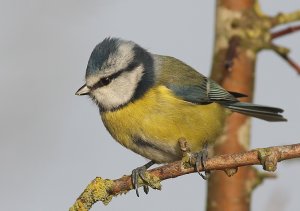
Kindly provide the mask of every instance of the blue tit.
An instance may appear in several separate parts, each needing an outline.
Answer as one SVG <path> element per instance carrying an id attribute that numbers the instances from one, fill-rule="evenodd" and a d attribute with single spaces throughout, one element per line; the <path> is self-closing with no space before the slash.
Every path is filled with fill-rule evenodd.
<path id="1" fill-rule="evenodd" d="M 202 150 L 205 143 L 212 144 L 222 132 L 226 117 L 232 112 L 236 112 L 269 121 L 287 121 L 281 114 L 283 110 L 279 108 L 263 106 L 250 103 L 240 102 L 237 98 L 245 96 L 239 93 L 227 91 L 215 82 L 201 74 L 183 62 L 173 57 L 153 54 L 133 42 L 115 38 L 106 38 L 94 48 L 89 59 L 85 77 L 86 83 L 77 91 L 75 95 L 88 95 L 98 105 L 101 118 L 105 126 L 114 139 L 125 147 L 151 160 L 145 167 L 149 167 L 152 163 L 167 163 L 181 159 L 183 154 L 178 143 L 179 138 L 184 137 L 192 152 L 198 152 Z"/>

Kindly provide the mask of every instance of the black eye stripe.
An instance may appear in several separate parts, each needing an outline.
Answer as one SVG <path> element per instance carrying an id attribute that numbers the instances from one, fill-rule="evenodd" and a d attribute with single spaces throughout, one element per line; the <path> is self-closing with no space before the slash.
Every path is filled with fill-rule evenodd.
<path id="1" fill-rule="evenodd" d="M 108 85 L 111 81 L 119 76 L 124 72 L 128 72 L 136 68 L 140 63 L 136 62 L 131 62 L 126 68 L 122 69 L 119 71 L 109 76 L 102 78 L 95 84 L 91 87 L 91 89 L 95 89 Z"/>

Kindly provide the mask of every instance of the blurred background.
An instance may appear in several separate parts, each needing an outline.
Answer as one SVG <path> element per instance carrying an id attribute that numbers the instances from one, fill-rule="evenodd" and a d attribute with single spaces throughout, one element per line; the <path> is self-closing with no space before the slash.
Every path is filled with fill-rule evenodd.
<path id="1" fill-rule="evenodd" d="M 100 120 L 97 107 L 86 97 L 78 97 L 73 94 L 84 82 L 85 69 L 91 52 L 95 45 L 108 36 L 114 36 L 132 40 L 154 53 L 172 55 L 184 61 L 204 74 L 209 75 L 213 45 L 214 13 L 215 1 L 200 1 L 193 0 L 181 1 L 167 0 L 163 1 L 117 0 L 91 0 L 87 1 L 71 0 L 0 0 L 0 22 L 1 26 L 0 41 L 0 131 L 0 198 L 1 210 L 58 211 L 68 210 L 89 182 L 97 176 L 114 179 L 130 173 L 132 169 L 144 164 L 146 160 L 121 146 L 111 138 Z M 252 148 L 295 143 L 300 141 L 299 119 L 300 97 L 299 99 L 300 79 L 292 68 L 273 52 L 265 51 L 260 53 L 257 64 L 255 103 L 277 106 L 285 109 L 285 116 L 290 120 L 286 123 L 270 123 L 253 119 Z M 93 210 L 152 210 L 179 210 L 186 209 L 193 211 L 204 209 L 206 200 L 206 183 L 197 174 L 193 174 L 162 182 L 163 191 L 150 190 L 149 196 L 142 194 L 138 199 L 133 191 L 116 198 L 106 207 L 100 203 L 94 205 Z M 300 166 L 298 160 L 279 163 L 277 172 L 278 178 L 266 181 L 254 191 L 252 205 L 253 210 L 299 210 Z M 275 1 L 261 0 L 263 10 L 268 14 L 274 15 L 280 12 L 290 12 L 300 8 L 300 3 L 296 0 Z M 300 32 L 276 40 L 276 43 L 292 48 L 291 56 L 300 64 Z"/>

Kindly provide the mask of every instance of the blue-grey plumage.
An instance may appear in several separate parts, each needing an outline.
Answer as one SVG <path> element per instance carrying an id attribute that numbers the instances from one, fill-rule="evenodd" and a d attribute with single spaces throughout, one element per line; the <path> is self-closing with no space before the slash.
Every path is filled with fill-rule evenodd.
<path id="1" fill-rule="evenodd" d="M 88 94 L 99 107 L 101 117 L 110 134 L 122 145 L 141 155 L 158 163 L 170 162 L 181 158 L 182 153 L 177 142 L 179 138 L 185 137 L 193 152 L 200 151 L 206 142 L 211 143 L 221 134 L 225 119 L 230 114 L 230 110 L 269 121 L 287 121 L 281 114 L 282 109 L 239 102 L 238 98 L 246 95 L 233 92 L 228 92 L 212 80 L 204 76 L 186 64 L 177 59 L 172 57 L 152 54 L 133 42 L 114 38 L 107 38 L 95 47 L 89 60 L 86 72 L 86 84 L 78 90 L 76 94 L 81 95 Z"/>

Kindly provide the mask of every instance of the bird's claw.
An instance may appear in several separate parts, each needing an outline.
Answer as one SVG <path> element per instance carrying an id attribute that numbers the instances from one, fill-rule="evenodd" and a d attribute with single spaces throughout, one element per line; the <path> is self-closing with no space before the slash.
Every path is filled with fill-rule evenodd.
<path id="1" fill-rule="evenodd" d="M 210 176 L 210 172 L 206 170 L 205 165 L 206 167 L 206 162 L 208 158 L 208 145 L 206 142 L 203 147 L 203 148 L 200 152 L 196 153 L 191 153 L 190 147 L 189 147 L 187 142 L 184 138 L 180 138 L 178 141 L 180 148 L 183 154 L 182 161 L 182 166 L 185 167 L 194 167 L 201 177 L 205 180 L 207 180 L 209 177 Z M 205 174 L 203 174 L 198 170 L 200 165 L 202 166 L 204 171 L 205 171 Z"/>
<path id="2" fill-rule="evenodd" d="M 146 181 L 145 177 L 146 167 L 144 166 L 136 168 L 132 172 L 132 183 L 136 192 L 136 194 L 139 198 L 139 191 L 138 193 L 139 183 L 139 178 L 141 178 L 145 183 Z M 144 192 L 147 194 L 149 191 L 149 189 L 147 185 L 144 185 Z M 145 188 L 146 187 L 148 188 Z"/>
<path id="3" fill-rule="evenodd" d="M 137 168 L 132 171 L 132 177 L 131 175 L 132 181 L 132 183 L 136 192 L 136 194 L 139 198 L 139 193 L 138 191 L 139 185 L 141 182 L 139 184 L 139 178 L 141 178 L 143 185 L 143 189 L 146 194 L 150 193 L 149 192 L 149 184 L 151 187 L 151 182 L 147 175 L 146 171 L 150 166 L 154 164 L 153 160 L 152 162 L 151 160 L 150 162 L 143 166 Z"/>
<path id="4" fill-rule="evenodd" d="M 208 158 L 208 146 L 206 143 L 201 151 L 197 153 L 194 153 L 195 163 L 195 167 L 199 175 L 205 180 L 207 180 L 208 179 L 210 175 L 210 171 L 206 170 L 206 162 Z M 203 174 L 199 171 L 198 170 L 199 168 L 197 167 L 201 165 L 202 166 L 205 173 L 206 174 Z"/>

